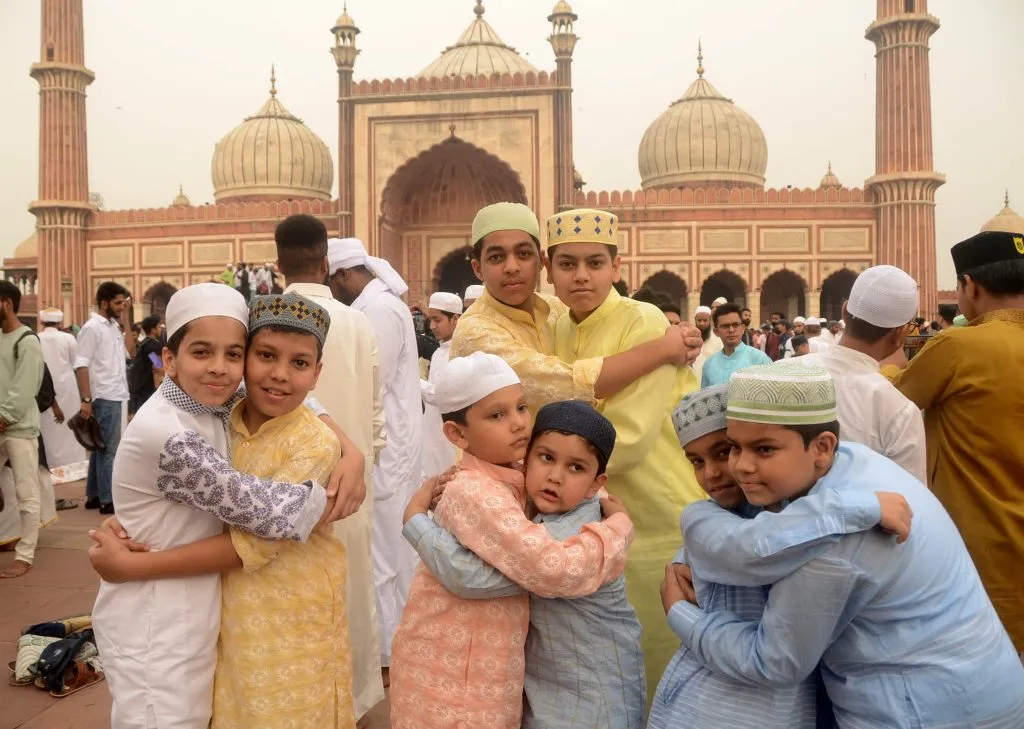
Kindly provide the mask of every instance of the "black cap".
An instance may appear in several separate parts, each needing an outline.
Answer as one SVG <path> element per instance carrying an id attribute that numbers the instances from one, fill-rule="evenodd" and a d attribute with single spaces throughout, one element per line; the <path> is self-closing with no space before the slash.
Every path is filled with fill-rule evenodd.
<path id="1" fill-rule="evenodd" d="M 1024 234 L 995 231 L 985 231 L 952 246 L 951 253 L 957 275 L 960 276 L 974 268 L 993 263 L 1004 261 L 1024 260 Z"/>
<path id="2" fill-rule="evenodd" d="M 575 434 L 591 443 L 601 455 L 605 463 L 610 459 L 614 447 L 616 436 L 615 429 L 611 422 L 588 403 L 580 400 L 569 400 L 551 403 L 541 408 L 536 417 L 533 429 L 533 438 L 544 432 L 553 430 Z"/>

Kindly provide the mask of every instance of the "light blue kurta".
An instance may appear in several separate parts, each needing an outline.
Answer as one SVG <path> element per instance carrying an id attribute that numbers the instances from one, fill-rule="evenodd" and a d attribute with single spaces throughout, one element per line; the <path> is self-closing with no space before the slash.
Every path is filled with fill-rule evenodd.
<path id="1" fill-rule="evenodd" d="M 811 495 L 830 489 L 842 494 L 869 495 L 881 488 L 904 495 L 914 512 L 911 538 L 902 545 L 876 530 L 825 538 L 811 545 L 798 533 L 809 528 L 807 519 L 780 526 L 770 538 L 754 542 L 736 537 L 750 522 L 716 507 L 685 512 L 684 536 L 688 545 L 701 544 L 703 553 L 686 551 L 695 573 L 714 574 L 718 581 L 755 586 L 776 578 L 760 621 L 725 610 L 708 612 L 682 601 L 671 607 L 669 622 L 700 663 L 713 671 L 754 686 L 789 685 L 810 675 L 819 664 L 841 729 L 969 727 L 973 729 L 1019 729 L 1024 726 L 1024 668 L 986 594 L 957 529 L 937 499 L 922 484 L 897 465 L 860 444 L 841 443 L 830 471 L 810 490 Z M 702 543 L 693 526 L 715 537 Z"/>
<path id="2" fill-rule="evenodd" d="M 720 350 L 707 359 L 703 366 L 701 381 L 701 388 L 717 385 L 727 384 L 732 374 L 741 369 L 756 365 L 771 364 L 771 359 L 762 351 L 741 342 L 730 357 L 724 350 Z"/>
<path id="3" fill-rule="evenodd" d="M 646 695 L 644 658 L 640 645 L 641 626 L 626 596 L 625 579 L 620 576 L 589 596 L 572 599 L 530 597 L 530 627 L 525 648 L 525 668 L 523 729 L 639 729 L 644 726 Z M 467 599 L 489 599 L 521 594 L 525 590 L 461 545 L 453 536 L 421 514 L 408 522 L 406 531 L 427 567 L 450 592 Z M 539 515 L 534 521 L 545 524 L 551 535 L 563 541 L 579 533 L 585 524 L 602 520 L 598 501 L 591 498 L 564 515 Z"/>

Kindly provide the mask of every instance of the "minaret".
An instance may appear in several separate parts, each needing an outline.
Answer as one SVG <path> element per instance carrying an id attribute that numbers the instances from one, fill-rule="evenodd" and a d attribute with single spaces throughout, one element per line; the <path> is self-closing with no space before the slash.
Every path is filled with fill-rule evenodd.
<path id="1" fill-rule="evenodd" d="M 578 38 L 574 31 L 574 22 L 579 18 L 565 0 L 559 0 L 548 19 L 552 26 L 552 34 L 548 39 L 555 51 L 558 89 L 555 95 L 555 173 L 556 209 L 561 210 L 573 207 L 575 198 L 575 175 L 573 153 L 572 99 L 572 57 Z"/>
<path id="2" fill-rule="evenodd" d="M 939 27 L 939 20 L 927 12 L 927 0 L 877 0 L 877 19 L 867 28 L 866 37 L 876 45 L 876 172 L 866 183 L 877 206 L 877 240 L 878 262 L 898 266 L 918 280 L 921 295 L 920 314 L 928 319 L 937 313 L 935 192 L 946 180 L 934 170 L 933 157 L 929 57 L 929 39 Z"/>
<path id="3" fill-rule="evenodd" d="M 340 237 L 354 237 L 353 209 L 354 205 L 354 107 L 352 101 L 353 72 L 355 60 L 360 51 L 356 48 L 356 36 L 361 32 L 347 11 L 347 2 L 332 31 L 335 38 L 335 44 L 331 51 L 338 67 L 338 80 L 339 134 L 338 155 L 340 218 Z"/>
<path id="4" fill-rule="evenodd" d="M 88 316 L 93 293 L 88 276 L 89 267 L 85 233 L 86 222 L 93 209 L 89 202 L 86 127 L 86 88 L 96 76 L 84 66 L 84 29 L 82 0 L 42 0 L 41 45 L 41 61 L 32 65 L 30 74 L 40 85 L 39 144 L 39 196 L 28 208 L 36 217 L 39 257 L 39 307 L 60 306 L 66 301 L 65 320 L 68 324 L 84 322 Z M 69 286 L 71 290 L 62 295 L 62 284 Z"/>

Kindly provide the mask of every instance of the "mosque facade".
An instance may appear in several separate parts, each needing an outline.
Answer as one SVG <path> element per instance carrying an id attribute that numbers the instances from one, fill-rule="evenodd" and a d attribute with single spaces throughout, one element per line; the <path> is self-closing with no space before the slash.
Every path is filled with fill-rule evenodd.
<path id="1" fill-rule="evenodd" d="M 335 163 L 327 145 L 284 105 L 272 74 L 268 100 L 216 144 L 211 167 L 215 202 L 193 206 L 182 190 L 167 207 L 135 210 L 100 210 L 89 200 L 85 92 L 95 75 L 85 67 L 82 0 L 42 0 L 41 60 L 30 71 L 40 85 L 40 191 L 30 208 L 37 218 L 37 231 L 4 266 L 28 283 L 27 309 L 58 306 L 72 323 L 85 321 L 97 283 L 112 279 L 125 285 L 136 297 L 135 319 L 162 308 L 175 289 L 215 277 L 228 263 L 274 261 L 273 228 L 282 217 L 301 212 L 321 217 L 332 235 L 359 237 L 373 254 L 389 259 L 410 284 L 409 304 L 419 303 L 433 290 L 462 291 L 473 279 L 467 256 L 472 218 L 480 207 L 500 200 L 529 204 L 540 219 L 575 206 L 599 207 L 618 214 L 622 276 L 632 291 L 644 285 L 663 290 L 689 311 L 721 295 L 751 308 L 756 322 L 775 312 L 836 318 L 858 272 L 879 262 L 901 266 L 921 283 L 921 314 L 934 317 L 937 305 L 934 193 L 945 179 L 933 170 L 928 41 L 940 25 L 923 0 L 877 0 L 878 15 L 865 34 L 877 51 L 876 171 L 861 187 L 847 187 L 828 166 L 820 182 L 803 188 L 765 189 L 768 143 L 755 119 L 710 83 L 699 49 L 695 80 L 648 128 L 638 147 L 640 190 L 588 191 L 575 167 L 573 152 L 572 67 L 578 17 L 565 0 L 560 0 L 547 18 L 555 67 L 540 70 L 501 39 L 478 0 L 463 34 L 417 74 L 403 79 L 355 80 L 360 30 L 346 9 L 331 29 L 338 80 L 338 159 Z"/>

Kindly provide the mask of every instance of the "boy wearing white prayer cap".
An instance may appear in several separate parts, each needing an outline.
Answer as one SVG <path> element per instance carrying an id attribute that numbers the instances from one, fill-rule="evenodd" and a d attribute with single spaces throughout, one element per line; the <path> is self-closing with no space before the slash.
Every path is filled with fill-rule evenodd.
<path id="1" fill-rule="evenodd" d="M 405 603 L 416 561 L 416 554 L 401 537 L 401 518 L 405 504 L 422 479 L 422 414 L 419 360 L 415 329 L 410 310 L 401 298 L 409 288 L 387 260 L 369 256 L 362 242 L 353 238 L 328 240 L 328 283 L 336 298 L 367 317 L 377 337 L 387 442 L 373 470 L 373 507 L 372 546 L 382 669 L 390 665 L 391 642 Z"/>
<path id="2" fill-rule="evenodd" d="M 435 292 L 429 298 L 427 310 L 428 323 L 431 331 L 440 344 L 431 357 L 427 380 L 421 380 L 421 387 L 425 388 L 429 385 L 436 384 L 445 368 L 449 363 L 451 339 L 463 311 L 463 302 L 456 294 L 445 292 Z M 428 475 L 440 474 L 456 462 L 457 451 L 444 435 L 440 411 L 432 403 L 424 402 L 423 411 L 423 472 Z"/>
<path id="3" fill-rule="evenodd" d="M 475 284 L 467 287 L 464 293 L 463 299 L 464 303 L 464 311 L 469 309 L 472 304 L 483 295 L 485 288 L 483 285 Z"/>
<path id="4" fill-rule="evenodd" d="M 446 488 L 434 512 L 435 521 L 467 548 L 527 590 L 550 597 L 575 597 L 591 594 L 622 572 L 633 525 L 625 512 L 615 513 L 603 522 L 586 524 L 579 534 L 562 541 L 525 516 L 525 479 L 519 467 L 530 442 L 532 420 L 520 378 L 501 357 L 481 352 L 453 359 L 439 381 L 426 395 L 442 411 L 446 436 L 464 452 L 461 470 Z M 451 594 L 421 563 L 418 568 L 394 643 L 391 692 L 391 726 L 395 729 L 456 729 L 460 727 L 519 727 L 523 704 L 524 648 L 529 621 L 528 594 L 473 600 Z M 422 520 L 431 498 L 430 485 L 418 492 L 406 511 L 406 538 L 416 544 L 424 531 Z"/>
<path id="5" fill-rule="evenodd" d="M 711 559 L 688 554 L 694 574 L 713 569 L 717 581 L 732 585 L 771 584 L 770 596 L 760 619 L 739 618 L 732 612 L 709 612 L 690 602 L 680 582 L 667 579 L 663 597 L 674 630 L 699 663 L 714 671 L 760 686 L 783 686 L 802 680 L 820 667 L 838 727 L 882 726 L 1015 728 L 1024 726 L 1024 667 L 997 615 L 953 521 L 927 487 L 890 460 L 859 444 L 841 440 L 832 378 L 821 367 L 807 367 L 799 360 L 743 369 L 730 379 L 727 396 L 727 433 L 731 449 L 728 465 L 749 503 L 760 506 L 788 501 L 769 539 L 748 540 L 749 521 L 714 506 L 703 514 L 705 532 L 714 536 L 699 546 Z M 821 515 L 800 515 L 803 499 L 832 491 L 865 507 L 877 503 L 879 486 L 904 497 L 913 515 L 913 534 L 902 543 L 875 529 L 808 541 L 808 531 L 820 526 Z M 698 541 L 690 532 L 691 510 L 687 510 L 682 522 L 687 546 Z"/>
<path id="6" fill-rule="evenodd" d="M 536 291 L 545 260 L 541 244 L 540 226 L 534 213 L 528 206 L 520 203 L 502 202 L 482 208 L 473 221 L 471 265 L 486 290 L 475 304 L 466 311 L 453 338 L 451 357 L 456 358 L 478 350 L 497 354 L 512 366 L 522 380 L 531 410 L 536 413 L 546 403 L 564 399 L 600 400 L 617 393 L 664 364 L 686 366 L 696 355 L 697 342 L 692 327 L 669 327 L 663 337 L 614 356 L 582 359 L 570 364 L 556 356 L 554 345 L 554 324 L 568 309 L 557 298 Z"/>
<path id="7" fill-rule="evenodd" d="M 233 406 L 245 395 L 242 381 L 249 317 L 248 305 L 237 290 L 212 281 L 183 288 L 170 297 L 166 311 L 168 342 L 163 354 L 166 376 L 155 394 L 141 407 L 122 437 L 113 468 L 113 496 L 119 523 L 133 540 L 164 552 L 222 533 L 225 522 L 265 538 L 305 540 L 330 507 L 324 490 L 309 484 L 286 484 L 254 477 L 235 470 L 228 456 L 228 421 Z M 206 729 L 210 721 L 221 602 L 219 574 L 201 574 L 179 579 L 121 583 L 102 580 L 93 613 L 93 623 L 113 701 L 110 727 L 173 726 L 183 729 Z M 100 573 L 123 556 L 124 545 L 101 531 L 92 535 L 96 543 L 89 556 Z"/>
<path id="8" fill-rule="evenodd" d="M 919 292 L 917 282 L 908 274 L 895 266 L 881 265 L 867 269 L 857 277 L 842 315 L 849 325 L 839 343 L 805 356 L 802 363 L 824 367 L 832 377 L 835 386 L 840 423 L 844 439 L 861 443 L 896 462 L 922 482 L 926 481 L 926 448 L 924 423 L 920 410 L 880 372 L 880 363 L 902 349 L 908 327 L 918 312 Z"/>

